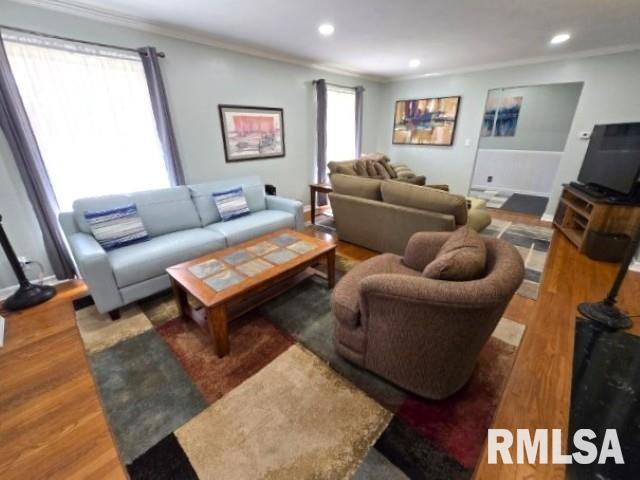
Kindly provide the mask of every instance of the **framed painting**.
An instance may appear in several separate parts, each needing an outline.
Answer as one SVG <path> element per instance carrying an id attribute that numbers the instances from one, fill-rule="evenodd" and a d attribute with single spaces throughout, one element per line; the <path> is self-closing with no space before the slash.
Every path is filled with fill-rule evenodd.
<path id="1" fill-rule="evenodd" d="M 276 108 L 230 105 L 219 105 L 219 111 L 226 162 L 232 162 L 280 157 L 285 157 L 283 113 L 283 108 Z"/>
<path id="2" fill-rule="evenodd" d="M 412 100 L 402 100 L 396 101 L 392 144 L 426 145 L 449 146 L 453 145 L 456 124 L 461 96 L 449 96 L 451 97 L 428 98 Z"/>
<path id="3" fill-rule="evenodd" d="M 481 134 L 482 137 L 494 136 L 499 137 L 515 136 L 516 129 L 523 100 L 523 96 L 513 96 L 495 97 L 490 94 L 486 103 Z"/>

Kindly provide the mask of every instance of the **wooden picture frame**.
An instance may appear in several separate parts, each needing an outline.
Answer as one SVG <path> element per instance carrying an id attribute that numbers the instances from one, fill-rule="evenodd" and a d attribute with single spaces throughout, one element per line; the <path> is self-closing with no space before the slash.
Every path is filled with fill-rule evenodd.
<path id="1" fill-rule="evenodd" d="M 398 145 L 449 146 L 453 145 L 454 140 L 458 114 L 460 108 L 461 96 L 447 96 L 445 97 L 437 97 L 403 100 L 397 100 L 395 104 L 392 143 Z"/>
<path id="2" fill-rule="evenodd" d="M 242 161 L 283 157 L 285 156 L 285 143 L 283 113 L 283 108 L 219 104 L 218 108 L 226 163 Z"/>

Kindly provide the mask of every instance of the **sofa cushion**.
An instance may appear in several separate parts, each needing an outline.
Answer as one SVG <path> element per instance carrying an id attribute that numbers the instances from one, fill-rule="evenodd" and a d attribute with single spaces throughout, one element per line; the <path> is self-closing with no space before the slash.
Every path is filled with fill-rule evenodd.
<path id="1" fill-rule="evenodd" d="M 100 245 L 106 250 L 110 250 L 141 242 L 148 241 L 149 237 L 147 232 L 138 213 L 136 206 L 132 204 L 125 207 L 111 209 L 94 212 L 85 211 L 85 217 L 90 226 L 93 235 Z"/>
<path id="2" fill-rule="evenodd" d="M 157 236 L 172 232 L 200 227 L 200 220 L 190 194 L 188 187 L 183 186 L 132 193 L 129 196 L 136 205 L 145 226 L 151 236 Z"/>
<path id="3" fill-rule="evenodd" d="M 407 207 L 447 214 L 454 216 L 457 225 L 464 225 L 467 221 L 467 213 L 466 200 L 464 196 L 452 194 L 444 191 L 397 181 L 389 181 L 382 184 L 381 190 L 382 198 L 384 202 Z"/>
<path id="4" fill-rule="evenodd" d="M 384 166 L 381 162 L 375 162 L 374 165 L 376 173 L 376 175 L 385 179 L 390 179 L 391 177 L 388 172 Z"/>
<path id="5" fill-rule="evenodd" d="M 163 275 L 168 267 L 209 253 L 227 246 L 224 236 L 218 232 L 197 228 L 169 233 L 153 238 L 147 242 L 128 246 L 108 252 L 109 261 L 112 267 L 117 285 L 121 288 Z"/>
<path id="6" fill-rule="evenodd" d="M 331 177 L 331 182 L 334 193 L 359 197 L 362 198 L 374 200 L 381 200 L 382 198 L 380 191 L 381 180 L 337 174 L 333 174 Z"/>
<path id="7" fill-rule="evenodd" d="M 222 235 L 226 238 L 228 247 L 280 229 L 285 228 L 295 229 L 295 218 L 293 214 L 287 212 L 276 210 L 264 210 L 242 217 L 225 222 L 215 223 L 205 227 L 206 230 L 215 232 Z"/>
<path id="8" fill-rule="evenodd" d="M 485 242 L 481 236 L 470 227 L 464 226 L 455 231 L 444 243 L 433 261 L 428 264 L 423 271 L 423 276 L 428 278 L 453 281 L 468 281 L 480 278 L 485 274 L 487 253 Z"/>
<path id="9" fill-rule="evenodd" d="M 345 165 L 341 165 L 339 164 L 334 167 L 335 174 L 336 173 L 337 173 L 349 175 L 357 175 L 353 162 L 345 162 Z"/>
<path id="10" fill-rule="evenodd" d="M 250 214 L 250 211 L 244 195 L 242 187 L 238 187 L 233 189 L 222 192 L 215 192 L 212 194 L 218 211 L 223 221 L 228 221 Z"/>
<path id="11" fill-rule="evenodd" d="M 334 314 L 339 322 L 350 328 L 356 328 L 360 323 L 360 298 L 359 289 L 361 281 L 365 278 L 372 275 L 389 273 L 412 276 L 420 276 L 420 272 L 412 269 L 406 266 L 402 263 L 402 257 L 394 254 L 387 253 L 376 256 L 357 265 L 346 274 L 342 278 L 335 287 L 331 297 L 331 307 Z"/>
<path id="12" fill-rule="evenodd" d="M 135 204 L 144 225 L 150 236 L 156 236 L 171 232 L 200 226 L 200 220 L 187 186 L 178 186 L 169 188 L 144 191 L 126 194 L 92 197 L 76 200 L 73 204 L 74 218 L 79 230 L 85 233 L 92 233 L 84 215 L 85 211 L 97 211 L 123 207 L 131 204 Z"/>
<path id="13" fill-rule="evenodd" d="M 189 187 L 193 201 L 200 218 L 202 226 L 206 226 L 212 223 L 221 221 L 221 217 L 217 209 L 212 196 L 213 193 L 227 190 L 239 187 L 242 187 L 248 206 L 251 212 L 258 212 L 266 209 L 266 205 L 264 185 L 259 176 L 248 176 L 231 179 L 191 185 Z"/>

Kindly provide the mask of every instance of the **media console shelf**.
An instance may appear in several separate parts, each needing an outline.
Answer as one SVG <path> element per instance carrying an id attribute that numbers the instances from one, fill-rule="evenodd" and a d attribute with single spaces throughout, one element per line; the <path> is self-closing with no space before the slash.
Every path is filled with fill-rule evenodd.
<path id="1" fill-rule="evenodd" d="M 595 198 L 569 185 L 565 185 L 555 214 L 553 224 L 577 247 L 580 252 L 585 252 L 587 234 L 592 231 L 600 233 L 633 235 L 640 224 L 640 206 L 636 205 L 609 203 L 606 199 Z"/>

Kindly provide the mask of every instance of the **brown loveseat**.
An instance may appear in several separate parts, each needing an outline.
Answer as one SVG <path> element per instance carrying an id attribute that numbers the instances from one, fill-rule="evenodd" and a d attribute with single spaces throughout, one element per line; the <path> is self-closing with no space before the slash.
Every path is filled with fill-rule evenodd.
<path id="1" fill-rule="evenodd" d="M 393 181 L 385 181 L 335 173 L 330 176 L 333 190 L 329 196 L 339 239 L 366 247 L 376 251 L 402 254 L 409 239 L 414 233 L 424 231 L 452 231 L 463 225 L 468 225 L 479 232 L 491 223 L 491 218 L 482 201 L 474 201 L 468 209 L 466 197 L 434 189 Z"/>
<path id="2" fill-rule="evenodd" d="M 419 185 L 425 185 L 426 181 L 426 177 L 421 175 L 416 175 L 409 170 L 399 175 L 390 162 L 389 158 L 381 154 L 364 154 L 361 159 L 346 161 L 335 161 L 329 162 L 327 166 L 331 175 L 336 174 L 341 174 L 383 180 L 394 180 Z"/>
<path id="3" fill-rule="evenodd" d="M 418 233 L 412 237 L 406 248 L 404 258 L 393 254 L 383 254 L 361 263 L 345 275 L 335 288 L 331 298 L 332 310 L 336 318 L 335 345 L 338 353 L 352 362 L 375 373 L 399 386 L 428 398 L 442 399 L 458 391 L 470 378 L 480 351 L 492 333 L 523 278 L 524 272 L 522 258 L 513 246 L 500 239 L 481 237 L 486 247 L 486 262 L 480 279 L 468 281 L 448 281 L 425 278 L 421 272 L 434 258 L 451 233 Z"/>

